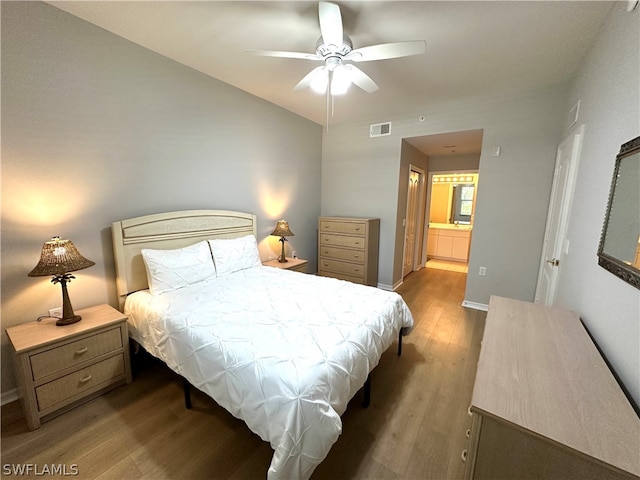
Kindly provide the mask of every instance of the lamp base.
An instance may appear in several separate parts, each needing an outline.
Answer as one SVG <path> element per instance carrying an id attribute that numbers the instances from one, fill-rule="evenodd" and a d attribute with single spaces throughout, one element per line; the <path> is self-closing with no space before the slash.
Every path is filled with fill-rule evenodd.
<path id="1" fill-rule="evenodd" d="M 81 316 L 77 315 L 74 315 L 68 318 L 61 318 L 56 321 L 56 326 L 63 326 L 68 325 L 79 322 L 81 320 Z"/>
<path id="2" fill-rule="evenodd" d="M 286 259 L 285 250 L 285 241 L 287 241 L 287 240 L 283 235 L 279 241 L 282 243 L 282 249 L 281 254 L 278 258 L 278 261 L 281 263 L 285 263 L 289 261 Z"/>

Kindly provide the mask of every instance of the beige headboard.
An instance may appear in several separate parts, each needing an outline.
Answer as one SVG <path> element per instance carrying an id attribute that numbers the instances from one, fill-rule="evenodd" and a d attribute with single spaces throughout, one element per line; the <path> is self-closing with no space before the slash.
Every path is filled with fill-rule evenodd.
<path id="1" fill-rule="evenodd" d="M 156 214 L 118 221 L 112 224 L 112 232 L 116 271 L 117 291 L 121 308 L 127 295 L 133 292 L 148 288 L 145 266 L 140 252 L 142 248 L 163 249 L 171 249 L 184 247 L 206 239 L 221 238 L 235 238 L 250 234 L 256 235 L 256 216 L 248 213 L 217 210 L 192 210 Z"/>

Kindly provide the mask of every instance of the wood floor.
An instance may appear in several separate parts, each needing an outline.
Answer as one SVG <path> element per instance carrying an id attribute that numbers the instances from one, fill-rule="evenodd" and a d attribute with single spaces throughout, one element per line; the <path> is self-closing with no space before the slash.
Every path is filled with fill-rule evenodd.
<path id="1" fill-rule="evenodd" d="M 469 404 L 486 313 L 462 308 L 466 274 L 425 268 L 408 276 L 399 291 L 410 307 L 416 323 L 415 331 L 403 341 L 403 355 L 397 358 L 394 345 L 387 351 L 372 374 L 372 400 L 368 410 L 361 407 L 361 393 L 356 395 L 343 417 L 343 433 L 324 461 L 314 472 L 313 479 L 461 479 L 465 470 L 460 454 L 466 446 L 465 432 L 471 425 L 466 411 Z M 146 358 L 138 366 L 133 383 L 116 389 L 44 424 L 36 431 L 28 432 L 17 401 L 2 407 L 1 464 L 68 465 L 77 465 L 79 479 L 264 479 L 273 453 L 269 445 L 250 432 L 243 422 L 234 418 L 205 395 L 194 390 L 192 411 L 184 408 L 181 381 L 159 362 Z"/>

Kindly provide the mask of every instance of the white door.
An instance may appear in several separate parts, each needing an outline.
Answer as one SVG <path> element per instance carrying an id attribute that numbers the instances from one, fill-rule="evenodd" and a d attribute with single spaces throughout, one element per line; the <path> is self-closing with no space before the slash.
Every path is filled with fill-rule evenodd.
<path id="1" fill-rule="evenodd" d="M 410 170 L 407 200 L 407 207 L 405 231 L 405 242 L 403 266 L 403 278 L 414 270 L 414 259 L 416 252 L 416 239 L 419 235 L 418 228 L 420 225 L 419 217 L 420 213 L 420 187 L 423 182 L 423 172 L 411 167 Z"/>
<path id="2" fill-rule="evenodd" d="M 564 255 L 568 253 L 569 244 L 566 238 L 568 223 L 581 148 L 584 126 L 579 126 L 559 146 L 557 152 L 556 163 L 547 219 L 543 248 L 535 297 L 535 302 L 547 305 L 552 305 L 555 297 L 557 280 L 562 264 Z"/>

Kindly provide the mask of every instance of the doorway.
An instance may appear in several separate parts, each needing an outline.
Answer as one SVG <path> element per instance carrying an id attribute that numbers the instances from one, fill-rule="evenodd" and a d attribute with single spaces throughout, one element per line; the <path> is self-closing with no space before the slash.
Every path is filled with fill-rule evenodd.
<path id="1" fill-rule="evenodd" d="M 457 171 L 429 173 L 430 197 L 428 215 L 427 258 L 426 267 L 467 273 L 472 233 L 474 224 L 477 189 L 479 175 L 477 170 Z"/>
<path id="2" fill-rule="evenodd" d="M 424 212 L 425 198 L 426 194 L 425 171 L 415 165 L 409 165 L 409 183 L 407 193 L 407 210 L 405 232 L 405 242 L 403 260 L 403 278 L 413 271 L 421 268 L 422 251 L 425 213 Z"/>
<path id="3" fill-rule="evenodd" d="M 478 172 L 482 145 L 483 129 L 442 133 L 402 138 L 402 146 L 399 190 L 403 196 L 398 198 L 398 218 L 403 220 L 397 226 L 394 259 L 394 287 L 400 284 L 408 273 L 426 267 L 427 262 L 429 208 L 431 192 L 431 178 L 434 174 L 446 172 Z M 411 166 L 420 168 L 425 173 L 422 177 L 425 191 L 423 201 L 418 203 L 424 208 L 418 220 L 422 223 L 412 224 L 413 212 L 410 181 Z M 462 222 L 466 219 L 459 215 L 454 221 Z M 462 196 L 458 195 L 458 206 L 462 207 Z M 415 237 L 411 237 L 410 233 L 415 228 Z M 413 256 L 413 269 L 410 263 Z"/>

